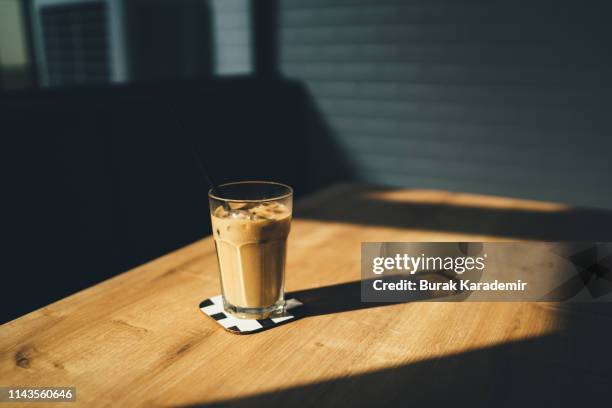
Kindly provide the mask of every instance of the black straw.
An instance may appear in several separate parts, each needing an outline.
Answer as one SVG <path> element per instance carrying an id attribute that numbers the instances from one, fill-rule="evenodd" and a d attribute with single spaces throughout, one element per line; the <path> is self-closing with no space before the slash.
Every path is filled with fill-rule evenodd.
<path id="1" fill-rule="evenodd" d="M 172 104 L 168 103 L 169 106 L 177 125 L 184 137 L 186 143 L 186 147 L 191 153 L 193 157 L 195 164 L 198 169 L 211 190 L 213 191 L 217 189 L 217 184 L 213 182 L 210 172 L 205 165 L 203 160 L 198 151 L 194 142 L 189 137 L 185 127 L 181 121 L 176 110 Z"/>

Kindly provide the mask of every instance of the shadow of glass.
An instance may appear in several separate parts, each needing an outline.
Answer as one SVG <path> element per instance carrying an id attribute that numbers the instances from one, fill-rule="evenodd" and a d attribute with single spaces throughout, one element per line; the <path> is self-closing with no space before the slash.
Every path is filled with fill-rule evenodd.
<path id="1" fill-rule="evenodd" d="M 296 298 L 305 305 L 291 312 L 298 318 L 331 314 L 363 309 L 381 307 L 401 303 L 407 303 L 417 301 L 434 301 L 458 294 L 461 292 L 427 291 L 415 291 L 413 297 L 403 302 L 361 302 L 361 287 L 362 283 L 367 286 L 377 279 L 368 279 L 302 290 L 286 293 L 286 299 Z M 437 271 L 425 271 L 415 275 L 401 275 L 385 277 L 384 281 L 388 283 L 404 280 L 417 282 L 424 278 L 438 282 L 456 280 L 456 278 Z"/>

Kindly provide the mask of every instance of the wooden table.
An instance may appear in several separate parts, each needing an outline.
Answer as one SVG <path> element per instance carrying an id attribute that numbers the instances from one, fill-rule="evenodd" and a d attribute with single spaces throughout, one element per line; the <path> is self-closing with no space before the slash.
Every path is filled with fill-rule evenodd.
<path id="1" fill-rule="evenodd" d="M 241 336 L 225 332 L 197 309 L 200 300 L 219 293 L 216 256 L 210 237 L 3 325 L 0 329 L 0 386 L 74 386 L 77 390 L 77 404 L 56 404 L 60 406 L 106 406 L 265 405 L 368 406 L 374 403 L 404 405 L 445 405 L 466 402 L 481 406 L 514 406 L 525 403 L 568 404 L 607 398 L 612 385 L 612 313 L 607 304 L 579 305 L 540 303 L 451 303 L 421 302 L 387 305 L 359 303 L 360 249 L 361 241 L 431 241 L 537 239 L 604 239 L 612 234 L 612 216 L 606 211 L 576 210 L 559 204 L 422 190 L 391 190 L 345 185 L 330 188 L 299 203 L 290 238 L 286 289 L 308 302 L 311 312 L 306 318 L 258 334 Z"/>

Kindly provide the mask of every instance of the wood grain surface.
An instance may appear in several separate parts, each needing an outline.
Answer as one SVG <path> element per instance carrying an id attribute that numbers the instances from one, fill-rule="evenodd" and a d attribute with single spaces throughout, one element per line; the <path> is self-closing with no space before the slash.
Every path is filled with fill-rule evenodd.
<path id="1" fill-rule="evenodd" d="M 47 386 L 77 387 L 77 401 L 56 406 L 263 406 L 267 405 L 368 406 L 373 404 L 408 405 L 442 405 L 468 403 L 479 406 L 513 406 L 526 403 L 575 404 L 607 398 L 612 382 L 609 347 L 612 342 L 612 313 L 607 304 L 578 305 L 543 303 L 454 303 L 420 302 L 386 305 L 359 302 L 360 243 L 365 241 L 550 240 L 603 240 L 612 233 L 612 216 L 605 211 L 573 209 L 559 204 L 423 190 L 391 190 L 361 186 L 344 185 L 332 187 L 298 203 L 289 241 L 286 289 L 309 305 L 308 317 L 255 335 L 237 336 L 224 331 L 197 309 L 200 300 L 220 293 L 213 239 L 207 238 L 1 326 L 0 331 L 0 386 Z"/>

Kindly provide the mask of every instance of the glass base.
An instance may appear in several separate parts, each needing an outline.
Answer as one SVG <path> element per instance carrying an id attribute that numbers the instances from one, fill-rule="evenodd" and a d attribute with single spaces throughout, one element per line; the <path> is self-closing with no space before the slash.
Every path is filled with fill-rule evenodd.
<path id="1" fill-rule="evenodd" d="M 245 319 L 261 319 L 279 317 L 285 315 L 285 301 L 281 300 L 272 306 L 261 308 L 245 308 L 232 305 L 223 298 L 224 311 L 235 317 Z"/>

